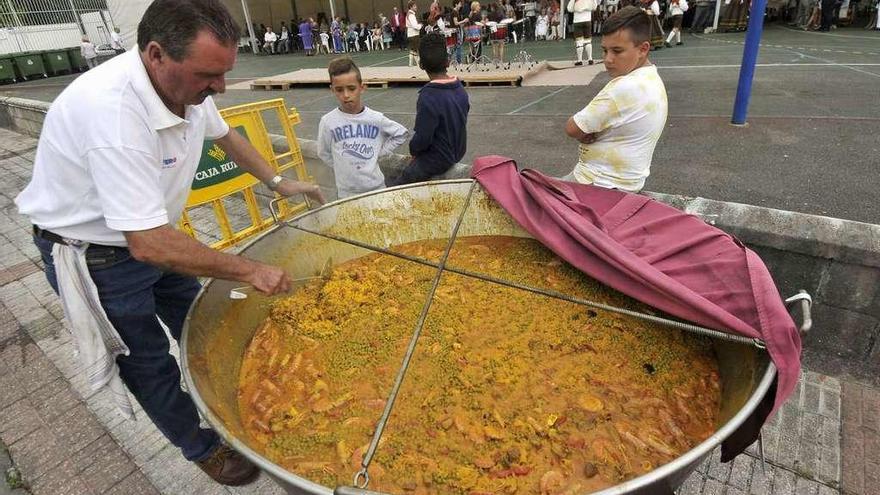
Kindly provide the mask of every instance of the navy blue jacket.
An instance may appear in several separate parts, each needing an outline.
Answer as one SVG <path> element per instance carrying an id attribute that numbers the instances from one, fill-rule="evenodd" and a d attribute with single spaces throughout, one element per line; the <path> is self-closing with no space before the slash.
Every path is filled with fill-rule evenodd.
<path id="1" fill-rule="evenodd" d="M 460 161 L 466 152 L 467 144 L 467 118 L 469 110 L 469 98 L 461 82 L 457 80 L 453 83 L 436 83 L 430 82 L 420 89 L 417 104 L 417 110 L 413 136 L 409 144 L 410 154 L 422 163 L 448 167 Z"/>

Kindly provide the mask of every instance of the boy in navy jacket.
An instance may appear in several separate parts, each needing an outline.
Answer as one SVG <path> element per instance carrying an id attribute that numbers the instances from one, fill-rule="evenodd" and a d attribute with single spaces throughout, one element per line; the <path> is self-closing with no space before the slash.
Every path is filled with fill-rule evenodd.
<path id="1" fill-rule="evenodd" d="M 443 174 L 462 159 L 466 151 L 467 118 L 469 110 L 469 98 L 461 82 L 456 78 L 447 75 L 448 60 L 445 37 L 438 33 L 429 33 L 421 38 L 419 49 L 420 67 L 427 72 L 430 80 L 419 92 L 414 130 L 414 134 L 409 145 L 412 160 L 399 176 L 388 181 L 390 185 L 399 185 L 425 181 Z"/>

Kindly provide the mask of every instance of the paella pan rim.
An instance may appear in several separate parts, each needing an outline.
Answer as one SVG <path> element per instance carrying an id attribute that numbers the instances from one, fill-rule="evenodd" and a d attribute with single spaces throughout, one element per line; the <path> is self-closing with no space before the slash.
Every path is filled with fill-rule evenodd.
<path id="1" fill-rule="evenodd" d="M 743 406 L 725 423 L 709 437 L 699 444 L 668 463 L 640 476 L 594 493 L 596 495 L 609 495 L 631 493 L 659 483 L 665 478 L 678 474 L 689 474 L 699 460 L 709 455 L 713 449 L 734 432 L 755 410 L 770 388 L 776 375 L 776 368 L 771 361 L 766 360 L 766 367 L 756 387 Z M 311 493 L 333 494 L 331 489 L 295 474 L 267 459 L 230 433 L 221 419 L 212 410 L 200 394 L 191 371 L 188 348 L 190 324 L 200 301 L 216 280 L 208 279 L 198 293 L 185 319 L 180 344 L 180 355 L 182 372 L 186 386 L 199 412 L 226 443 L 243 454 L 274 479 L 292 487 Z M 404 185 L 366 193 L 328 203 L 320 207 L 303 213 L 288 221 L 290 223 L 344 203 L 375 195 L 408 189 L 439 185 L 472 184 L 474 179 L 451 179 Z M 268 236 L 285 227 L 280 224 L 257 236 L 241 249 L 242 254 Z"/>

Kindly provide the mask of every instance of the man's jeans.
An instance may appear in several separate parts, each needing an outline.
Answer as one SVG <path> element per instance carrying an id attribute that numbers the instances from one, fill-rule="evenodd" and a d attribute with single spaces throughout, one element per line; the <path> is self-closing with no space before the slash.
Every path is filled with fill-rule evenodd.
<path id="1" fill-rule="evenodd" d="M 96 286 L 103 309 L 130 351 L 130 356 L 117 356 L 121 378 L 156 426 L 175 446 L 179 447 L 187 460 L 196 461 L 206 458 L 220 442 L 214 430 L 199 428 L 200 419 L 191 397 L 181 389 L 181 375 L 176 360 L 169 353 L 169 341 L 156 316 L 167 325 L 173 337 L 179 341 L 185 316 L 200 287 L 195 278 L 162 271 L 155 267 L 135 260 L 127 249 L 101 246 L 90 246 L 87 252 L 87 260 L 91 276 Z M 57 294 L 56 273 L 51 254 L 53 242 L 35 237 L 35 242 L 41 253 L 47 279 Z"/>

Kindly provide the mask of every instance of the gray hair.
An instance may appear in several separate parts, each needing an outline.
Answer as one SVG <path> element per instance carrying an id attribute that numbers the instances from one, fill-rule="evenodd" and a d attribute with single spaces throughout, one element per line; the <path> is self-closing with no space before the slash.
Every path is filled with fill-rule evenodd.
<path id="1" fill-rule="evenodd" d="M 187 57 L 189 46 L 201 30 L 209 30 L 219 42 L 227 44 L 236 44 L 240 37 L 240 29 L 225 6 L 218 0 L 155 0 L 147 9 L 138 26 L 137 35 L 138 47 L 142 52 L 151 41 L 156 41 L 173 60 L 180 61 Z"/>

